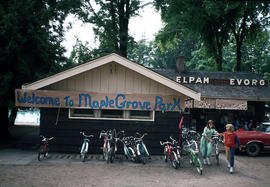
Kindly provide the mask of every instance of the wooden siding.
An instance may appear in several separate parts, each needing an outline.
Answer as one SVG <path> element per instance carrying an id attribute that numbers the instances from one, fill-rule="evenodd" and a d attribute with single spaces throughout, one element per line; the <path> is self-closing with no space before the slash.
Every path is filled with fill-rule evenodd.
<path id="1" fill-rule="evenodd" d="M 117 131 L 124 130 L 127 136 L 134 135 L 135 132 L 138 131 L 142 133 L 147 131 L 148 135 L 144 139 L 145 143 L 149 150 L 150 154 L 162 154 L 162 148 L 159 143 L 160 140 L 164 141 L 169 140 L 169 136 L 173 134 L 173 137 L 178 138 L 179 131 L 178 126 L 181 116 L 179 112 L 155 112 L 155 121 L 151 122 L 132 121 L 104 120 L 70 119 L 68 117 L 68 109 L 60 109 L 59 119 L 56 125 L 56 121 L 58 109 L 42 108 L 40 112 L 41 112 L 40 126 L 40 134 L 41 134 L 47 137 L 54 136 L 55 140 L 51 142 L 51 147 L 52 151 L 63 152 L 79 152 L 82 142 L 83 138 L 79 132 L 84 131 L 88 134 L 92 134 L 95 136 L 90 142 L 89 153 L 101 153 L 102 140 L 98 138 L 101 130 L 116 129 Z M 188 117 L 184 117 L 184 125 L 187 121 Z M 122 151 L 122 148 L 120 144 L 119 150 Z"/>
<path id="2" fill-rule="evenodd" d="M 172 95 L 179 95 L 179 93 L 165 86 L 160 84 L 155 81 L 125 67 L 121 65 L 114 62 L 112 62 L 99 67 L 85 72 L 66 79 L 53 84 L 42 88 L 44 90 L 56 90 L 79 91 L 97 92 L 104 93 L 121 93 L 126 94 L 130 93 L 139 94 L 149 94 Z"/>

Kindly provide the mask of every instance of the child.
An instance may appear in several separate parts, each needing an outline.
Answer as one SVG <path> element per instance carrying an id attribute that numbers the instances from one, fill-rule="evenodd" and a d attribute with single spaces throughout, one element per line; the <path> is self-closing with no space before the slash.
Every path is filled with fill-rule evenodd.
<path id="1" fill-rule="evenodd" d="M 211 139 L 213 135 L 218 134 L 220 134 L 214 129 L 214 125 L 212 120 L 209 120 L 205 128 L 204 129 L 200 142 L 200 150 L 201 154 L 203 157 L 203 162 L 206 166 L 206 164 L 211 165 L 210 158 L 212 154 L 212 144 L 213 140 Z"/>
<path id="2" fill-rule="evenodd" d="M 232 124 L 227 124 L 226 127 L 226 132 L 224 134 L 224 142 L 226 153 L 226 157 L 228 162 L 228 166 L 230 169 L 230 170 L 231 175 L 234 171 L 234 162 L 235 148 L 240 145 L 240 142 L 238 137 L 234 131 L 234 128 Z"/>

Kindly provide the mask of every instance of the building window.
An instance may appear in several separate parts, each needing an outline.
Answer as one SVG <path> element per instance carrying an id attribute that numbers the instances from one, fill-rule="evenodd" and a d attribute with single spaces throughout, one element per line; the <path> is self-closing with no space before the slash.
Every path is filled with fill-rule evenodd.
<path id="1" fill-rule="evenodd" d="M 128 112 L 130 112 L 130 119 L 152 119 L 153 117 L 153 112 L 151 111 L 142 111 L 136 110 L 132 110 Z"/>
<path id="2" fill-rule="evenodd" d="M 71 117 L 80 118 L 80 117 L 84 118 L 85 116 L 85 118 L 89 117 L 93 117 L 95 116 L 94 114 L 94 110 L 92 109 L 70 109 L 69 112 L 70 110 L 69 115 Z"/>
<path id="3" fill-rule="evenodd" d="M 69 109 L 69 118 L 72 119 L 88 119 L 107 120 L 119 120 L 146 121 L 154 121 L 154 111 L 149 111 L 129 110 L 108 110 L 90 109 Z"/>
<path id="4" fill-rule="evenodd" d="M 124 114 L 123 116 L 124 111 L 122 110 L 101 110 L 101 118 L 124 118 Z"/>

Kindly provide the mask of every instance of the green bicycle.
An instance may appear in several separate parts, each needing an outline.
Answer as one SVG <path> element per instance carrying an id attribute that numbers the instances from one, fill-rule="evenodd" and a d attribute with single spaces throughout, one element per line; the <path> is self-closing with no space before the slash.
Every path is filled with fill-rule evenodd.
<path id="1" fill-rule="evenodd" d="M 202 164 L 199 158 L 199 151 L 197 142 L 195 140 L 199 139 L 198 138 L 198 134 L 197 132 L 192 130 L 188 131 L 187 129 L 184 129 L 182 135 L 184 141 L 183 144 L 184 148 L 183 150 L 187 152 L 187 154 L 189 157 L 190 164 L 195 167 L 196 167 L 197 172 L 201 175 L 203 170 Z"/>

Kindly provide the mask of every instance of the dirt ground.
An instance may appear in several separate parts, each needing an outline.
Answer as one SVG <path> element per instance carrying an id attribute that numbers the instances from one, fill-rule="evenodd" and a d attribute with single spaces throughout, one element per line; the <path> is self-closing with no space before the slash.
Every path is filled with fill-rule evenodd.
<path id="1" fill-rule="evenodd" d="M 237 155 L 235 164 L 236 166 L 236 171 L 233 175 L 229 173 L 225 162 L 225 156 L 221 153 L 221 162 L 220 166 L 214 165 L 214 160 L 212 166 L 205 166 L 202 175 L 199 175 L 194 168 L 189 165 L 188 160 L 183 160 L 183 166 L 177 170 L 173 169 L 169 164 L 163 161 L 161 156 L 154 156 L 152 160 L 145 165 L 130 162 L 124 159 L 117 159 L 113 164 L 108 164 L 103 161 L 100 156 L 90 156 L 86 162 L 82 163 L 77 155 L 69 155 L 52 153 L 48 159 L 38 163 L 36 158 L 31 157 L 32 161 L 26 164 L 0 164 L 0 187 L 23 186 L 112 186 L 143 186 L 147 187 L 152 186 L 205 186 L 209 187 L 214 186 L 241 186 L 245 187 L 262 186 L 270 186 L 270 173 L 269 175 L 270 162 L 269 155 L 263 155 L 259 157 L 253 158 L 242 155 Z"/>
<path id="2" fill-rule="evenodd" d="M 203 174 L 199 175 L 196 170 L 189 164 L 188 160 L 183 160 L 182 167 L 177 170 L 173 169 L 168 163 L 165 163 L 162 156 L 153 156 L 151 161 L 145 165 L 128 161 L 120 155 L 114 163 L 110 164 L 105 163 L 101 155 L 90 155 L 84 164 L 82 163 L 78 154 L 50 153 L 49 158 L 41 162 L 37 161 L 36 141 L 26 135 L 26 129 L 22 127 L 18 136 L 21 143 L 19 147 L 12 143 L 17 141 L 0 143 L 0 187 L 11 187 L 15 186 L 23 187 L 72 186 L 97 186 L 122 187 L 143 186 L 147 187 L 182 186 L 201 186 L 205 187 L 220 186 L 266 187 L 270 186 L 270 154 L 263 154 L 257 157 L 249 157 L 244 154 L 236 155 L 235 168 L 236 170 L 234 174 L 229 173 L 223 152 L 220 156 L 220 166 L 216 165 L 213 158 L 211 166 L 204 166 Z M 31 132 L 32 137 L 36 138 L 37 130 L 36 128 L 35 133 Z M 22 149 L 22 147 L 27 147 L 27 149 Z"/>

